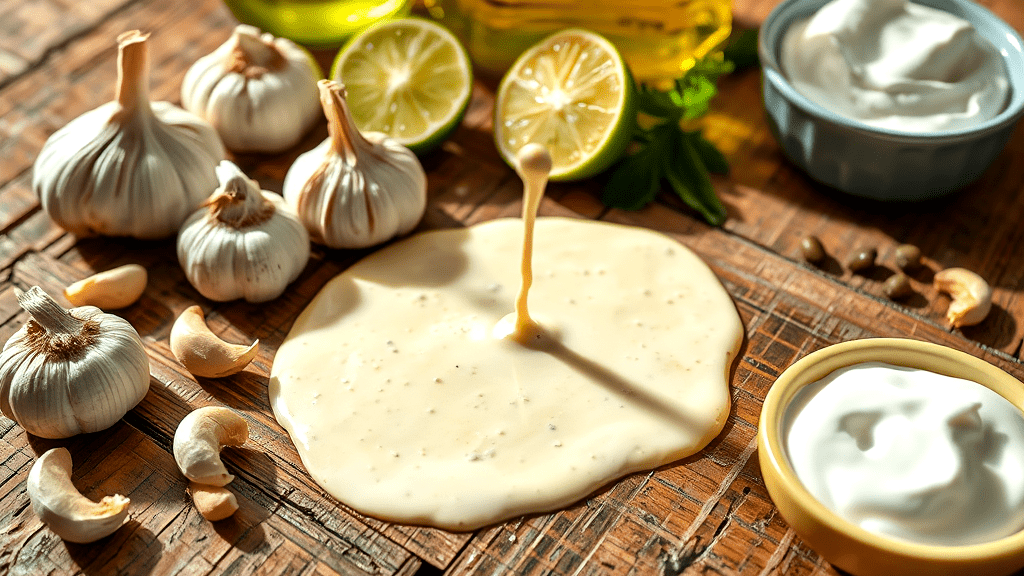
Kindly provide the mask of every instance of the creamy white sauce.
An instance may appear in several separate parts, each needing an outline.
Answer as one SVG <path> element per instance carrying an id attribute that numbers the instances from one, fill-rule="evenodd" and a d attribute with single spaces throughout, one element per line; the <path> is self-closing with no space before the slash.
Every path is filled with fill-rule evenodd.
<path id="1" fill-rule="evenodd" d="M 742 338 L 742 325 L 731 299 L 709 268 L 693 252 L 666 236 L 638 228 L 562 218 L 537 218 L 529 298 L 531 315 L 543 329 L 536 339 L 508 338 L 514 327 L 494 332 L 502 320 L 514 325 L 513 303 L 522 277 L 516 261 L 522 255 L 523 225 L 519 219 L 498 220 L 468 228 L 418 234 L 370 255 L 328 283 L 300 316 L 277 353 L 271 373 L 270 398 L 277 420 L 288 430 L 312 479 L 342 502 L 366 514 L 393 521 L 428 524 L 453 529 L 471 529 L 527 513 L 554 510 L 577 501 L 608 482 L 630 472 L 658 467 L 699 451 L 721 431 L 730 410 L 728 373 Z"/>
<path id="2" fill-rule="evenodd" d="M 795 22 L 785 34 L 781 49 L 781 63 L 783 72 L 795 89 L 813 101 L 839 114 L 874 126 L 911 132 L 929 132 L 969 127 L 994 117 L 1004 108 L 1009 92 L 1009 83 L 1002 58 L 992 44 L 980 36 L 969 22 L 943 11 L 903 0 L 833 0 L 809 18 Z"/>
<path id="3" fill-rule="evenodd" d="M 813 495 L 832 511 L 869 531 L 919 543 L 953 546 L 988 542 L 1014 533 L 1024 527 L 1024 417 L 1019 409 L 997 393 L 980 384 L 925 371 L 871 362 L 840 369 L 800 392 L 787 413 L 786 454 L 800 480 Z"/>

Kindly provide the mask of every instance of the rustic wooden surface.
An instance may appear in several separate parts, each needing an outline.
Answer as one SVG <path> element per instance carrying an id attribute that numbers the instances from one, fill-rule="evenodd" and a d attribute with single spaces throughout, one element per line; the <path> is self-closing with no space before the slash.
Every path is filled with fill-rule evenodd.
<path id="1" fill-rule="evenodd" d="M 360 515 L 326 495 L 306 474 L 290 441 L 271 415 L 265 386 L 274 353 L 299 311 L 329 279 L 364 253 L 315 249 L 308 268 L 283 297 L 268 305 L 207 302 L 188 284 L 177 264 L 172 241 L 77 240 L 48 220 L 31 189 L 31 163 L 45 139 L 70 119 L 112 98 L 118 33 L 135 28 L 152 31 L 152 96 L 178 102 L 181 77 L 190 64 L 225 40 L 236 21 L 218 0 L 171 2 L 164 0 L 9 0 L 0 5 L 0 343 L 25 322 L 12 290 L 38 285 L 56 296 L 72 281 L 126 262 L 144 263 L 152 278 L 141 301 L 120 312 L 142 335 L 151 359 L 151 392 L 121 423 L 106 431 L 55 442 L 31 437 L 9 420 L 0 417 L 0 574 L 616 574 L 751 574 L 824 575 L 836 572 L 793 534 L 767 497 L 758 469 L 755 436 L 761 401 L 777 375 L 801 356 L 832 343 L 873 336 L 905 336 L 944 344 L 981 357 L 1022 379 L 1021 346 L 1024 339 L 1024 226 L 1024 127 L 980 182 L 956 196 L 928 204 L 898 207 L 873 205 L 837 197 L 807 179 L 784 160 L 763 119 L 756 69 L 724 77 L 706 132 L 728 155 L 734 170 L 714 183 L 730 214 L 724 228 L 710 228 L 668 195 L 643 212 L 627 213 L 603 208 L 595 195 L 601 180 L 552 186 L 540 211 L 633 224 L 664 231 L 700 254 L 713 268 L 735 300 L 747 332 L 732 378 L 733 411 L 722 434 L 698 455 L 650 472 L 628 476 L 560 513 L 525 517 L 467 534 L 390 524 Z M 430 203 L 422 228 L 462 226 L 520 212 L 521 185 L 495 153 L 490 134 L 491 89 L 479 83 L 464 124 L 441 150 L 426 158 Z M 224 452 L 241 508 L 234 517 L 211 525 L 195 513 L 170 453 L 170 441 L 178 421 L 191 409 L 212 404 L 236 407 L 251 423 L 251 442 Z M 31 510 L 24 484 L 34 457 L 53 446 L 66 446 L 74 455 L 74 483 L 91 498 L 119 491 L 133 499 L 129 524 L 96 545 L 65 544 L 42 525 Z M 233 342 L 262 341 L 259 357 L 245 372 L 224 380 L 193 379 L 172 357 L 166 339 L 175 316 L 193 303 L 201 304 L 214 330 Z M 949 331 L 942 317 L 949 300 L 929 287 L 932 272 L 953 265 L 978 271 L 996 287 L 993 315 L 978 327 Z M 880 286 L 893 267 L 893 248 L 904 241 L 919 245 L 928 267 L 914 278 L 915 295 L 900 305 L 884 299 Z M 323 124 L 291 152 L 278 156 L 242 156 L 236 161 L 266 187 L 277 191 L 291 160 L 326 136 Z M 799 240 L 808 233 L 819 236 L 834 259 L 821 270 L 800 260 Z M 865 276 L 853 275 L 841 265 L 856 249 L 877 246 L 880 266 Z M 776 0 L 733 0 L 738 23 L 749 26 L 759 24 Z M 1017 0 L 982 1 L 1018 29 L 1024 29 L 1024 11 Z"/>

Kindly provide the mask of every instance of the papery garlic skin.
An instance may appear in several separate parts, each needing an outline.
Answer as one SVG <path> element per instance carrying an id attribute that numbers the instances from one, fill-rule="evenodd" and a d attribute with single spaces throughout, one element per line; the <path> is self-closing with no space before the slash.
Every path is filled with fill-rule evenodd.
<path id="1" fill-rule="evenodd" d="M 312 150 L 299 156 L 288 171 L 283 184 L 283 197 L 297 213 L 309 231 L 312 240 L 332 248 L 362 248 L 376 245 L 412 231 L 423 217 L 426 205 L 426 175 L 417 157 L 407 148 L 381 133 L 360 134 L 349 114 L 342 87 L 334 81 L 319 81 L 321 102 L 328 119 L 330 137 Z"/>
<path id="2" fill-rule="evenodd" d="M 45 212 L 60 226 L 77 236 L 103 235 L 155 239 L 173 235 L 184 220 L 216 187 L 215 166 L 226 154 L 217 134 L 207 122 L 168 102 L 150 102 L 148 96 L 148 60 L 147 36 L 134 31 L 119 36 L 119 74 L 117 99 L 81 115 L 50 136 L 34 162 L 32 184 Z"/>
<path id="3" fill-rule="evenodd" d="M 321 117 L 316 82 L 323 76 L 309 53 L 288 39 L 274 37 L 248 25 L 238 25 L 230 39 L 211 53 L 197 60 L 186 73 L 182 86 L 182 104 L 186 109 L 210 122 L 229 149 L 239 152 L 275 153 L 292 148 Z"/>
<path id="4" fill-rule="evenodd" d="M 19 302 L 33 317 L 7 341 L 0 356 L 0 411 L 34 436 L 57 439 L 106 429 L 118 421 L 146 395 L 149 387 L 149 360 L 138 333 L 126 320 L 91 306 L 63 310 L 37 286 L 19 297 Z"/>
<path id="5" fill-rule="evenodd" d="M 263 191 L 233 163 L 224 160 L 216 169 L 221 185 L 205 205 L 189 217 L 180 230 L 177 242 L 178 259 L 190 283 L 206 298 L 216 301 L 228 301 L 242 298 L 253 303 L 271 301 L 281 295 L 288 284 L 295 280 L 305 267 L 310 255 L 310 240 L 305 227 L 280 196 L 268 191 Z"/>

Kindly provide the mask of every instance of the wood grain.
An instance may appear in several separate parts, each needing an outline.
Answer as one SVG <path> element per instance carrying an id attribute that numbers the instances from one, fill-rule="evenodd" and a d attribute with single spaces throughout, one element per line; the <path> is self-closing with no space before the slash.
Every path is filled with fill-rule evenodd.
<path id="1" fill-rule="evenodd" d="M 274 354 L 298 314 L 329 279 L 368 252 L 315 249 L 308 267 L 285 295 L 268 305 L 209 302 L 187 283 L 176 261 L 173 239 L 145 242 L 101 238 L 78 239 L 63 232 L 42 212 L 31 188 L 32 162 L 47 136 L 71 119 L 112 98 L 116 67 L 115 36 L 128 28 L 151 30 L 153 97 L 178 102 L 181 77 L 190 64 L 226 39 L 235 21 L 219 1 L 105 0 L 83 3 L 54 0 L 17 0 L 0 7 L 0 341 L 4 341 L 26 322 L 12 291 L 38 284 L 57 298 L 70 282 L 126 262 L 142 263 L 150 271 L 150 282 L 140 302 L 119 312 L 142 334 L 151 362 L 151 388 L 147 397 L 116 426 L 100 433 L 54 442 L 29 437 L 9 419 L 0 419 L 0 574 L 416 574 L 739 574 L 832 575 L 837 573 L 791 531 L 766 494 L 758 467 L 755 437 L 761 402 L 776 377 L 795 360 L 828 344 L 873 336 L 902 336 L 940 343 L 974 354 L 1021 378 L 1020 350 L 1024 335 L 1024 251 L 1017 250 L 1022 233 L 1011 215 L 1023 212 L 1024 129 L 1018 129 L 1009 146 L 978 184 L 941 202 L 905 207 L 872 205 L 841 198 L 808 180 L 785 160 L 764 122 L 756 69 L 724 78 L 705 131 L 729 157 L 733 173 L 714 181 L 730 215 L 724 228 L 710 228 L 668 194 L 644 211 L 629 213 L 604 208 L 598 200 L 602 179 L 551 185 L 540 212 L 643 226 L 672 236 L 707 260 L 734 299 L 747 332 L 731 378 L 732 410 L 722 434 L 699 454 L 653 471 L 626 476 L 562 512 L 524 517 L 468 534 L 392 524 L 363 516 L 331 498 L 308 477 L 286 433 L 273 418 L 265 389 Z M 520 213 L 522 185 L 498 156 L 490 139 L 493 86 L 477 83 L 467 116 L 450 141 L 427 158 L 429 207 L 421 229 L 462 226 Z M 252 427 L 249 444 L 223 453 L 242 509 L 231 519 L 211 525 L 195 513 L 169 450 L 175 426 L 189 410 L 212 403 L 239 409 Z M 38 522 L 25 495 L 25 477 L 37 454 L 59 444 L 73 451 L 76 486 L 92 498 L 119 491 L 134 500 L 128 525 L 94 547 L 63 543 Z M 202 307 L 214 332 L 233 342 L 261 341 L 260 355 L 243 373 L 223 380 L 194 379 L 172 358 L 166 338 L 177 314 L 194 303 Z M 930 288 L 930 273 L 954 264 L 976 270 L 996 286 L 996 311 L 982 325 L 960 331 L 947 330 L 943 317 L 948 300 Z M 893 248 L 902 241 L 916 243 L 925 252 L 927 269 L 914 278 L 915 296 L 899 304 L 883 298 L 880 285 L 892 267 Z M 266 188 L 278 191 L 291 160 L 326 136 L 322 123 L 292 150 L 278 156 L 238 156 L 235 160 Z M 833 259 L 820 269 L 800 261 L 799 240 L 809 234 L 819 235 Z M 866 275 L 852 275 L 842 263 L 864 245 L 878 247 L 880 267 Z M 734 0 L 737 22 L 757 25 L 776 2 Z M 1024 13 L 1016 0 L 983 1 L 1018 29 L 1024 28 Z M 322 64 L 331 61 L 330 52 L 316 53 Z"/>

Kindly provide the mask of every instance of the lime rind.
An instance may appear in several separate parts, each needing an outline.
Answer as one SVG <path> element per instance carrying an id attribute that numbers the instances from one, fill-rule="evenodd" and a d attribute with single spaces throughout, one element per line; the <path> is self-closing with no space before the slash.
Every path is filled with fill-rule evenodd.
<path id="1" fill-rule="evenodd" d="M 519 149 L 528 142 L 535 142 L 548 147 L 555 161 L 550 180 L 578 180 L 603 172 L 622 156 L 631 139 L 636 116 L 634 100 L 635 87 L 627 65 L 613 44 L 599 34 L 583 29 L 566 29 L 551 35 L 531 47 L 518 58 L 500 82 L 495 104 L 494 139 L 501 156 L 511 167 Z"/>
<path id="2" fill-rule="evenodd" d="M 460 124 L 470 101 L 472 92 L 472 70 L 468 55 L 457 38 L 439 24 L 420 18 L 413 17 L 385 21 L 368 28 L 351 39 L 339 52 L 332 67 L 331 76 L 345 85 L 353 119 L 360 130 L 383 132 L 421 155 L 438 147 Z"/>

